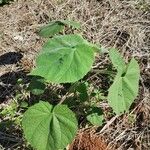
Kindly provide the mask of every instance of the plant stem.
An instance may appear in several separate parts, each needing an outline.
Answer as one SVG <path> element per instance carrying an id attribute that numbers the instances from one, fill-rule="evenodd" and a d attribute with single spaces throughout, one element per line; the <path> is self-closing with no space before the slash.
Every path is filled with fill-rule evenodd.
<path id="1" fill-rule="evenodd" d="M 94 69 L 91 71 L 97 74 L 105 74 L 112 75 L 112 76 L 116 75 L 116 72 L 115 71 L 105 70 Z"/>

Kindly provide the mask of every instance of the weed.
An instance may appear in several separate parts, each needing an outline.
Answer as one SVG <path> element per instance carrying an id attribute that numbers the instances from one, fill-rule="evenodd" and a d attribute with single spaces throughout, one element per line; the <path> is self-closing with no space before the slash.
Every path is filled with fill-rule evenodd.
<path id="1" fill-rule="evenodd" d="M 103 124 L 104 117 L 101 108 L 96 106 L 97 101 L 90 102 L 91 96 L 88 92 L 88 83 L 80 81 L 90 70 L 94 61 L 96 52 L 100 52 L 101 48 L 94 44 L 90 43 L 86 40 L 79 34 L 63 35 L 58 35 L 63 31 L 65 26 L 67 25 L 74 28 L 79 29 L 80 25 L 73 21 L 64 21 L 54 21 L 42 28 L 39 32 L 40 35 L 47 38 L 51 37 L 44 45 L 41 51 L 36 60 L 36 66 L 29 75 L 33 76 L 34 78 L 30 84 L 30 89 L 33 94 L 43 94 L 45 87 L 45 83 L 71 83 L 72 85 L 65 96 L 61 99 L 59 103 L 56 105 L 49 104 L 46 100 L 40 102 L 28 108 L 28 109 L 24 114 L 22 124 L 25 136 L 28 142 L 35 148 L 39 150 L 51 150 L 64 149 L 68 144 L 72 142 L 77 132 L 78 126 L 78 122 L 76 116 L 82 112 L 86 117 L 87 121 L 94 125 L 99 126 Z M 140 74 L 139 67 L 137 62 L 133 57 L 127 65 L 116 49 L 110 49 L 109 54 L 111 61 L 117 72 L 114 79 L 113 83 L 108 90 L 108 96 L 103 98 L 103 94 L 98 91 L 94 91 L 92 94 L 96 96 L 100 97 L 100 99 L 106 98 L 109 104 L 117 115 L 120 115 L 126 112 L 128 112 L 131 105 L 136 97 L 138 93 L 139 76 Z M 68 97 L 77 102 L 78 100 L 78 104 L 76 107 L 80 106 L 80 103 L 83 103 L 82 110 L 77 108 L 79 112 L 74 113 L 72 108 L 70 106 L 72 105 L 66 105 L 65 101 L 67 101 Z M 74 96 L 72 99 L 72 94 Z"/>

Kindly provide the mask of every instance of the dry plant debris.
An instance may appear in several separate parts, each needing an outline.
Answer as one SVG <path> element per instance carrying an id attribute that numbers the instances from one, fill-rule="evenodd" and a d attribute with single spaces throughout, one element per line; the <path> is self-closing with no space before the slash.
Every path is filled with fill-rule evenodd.
<path id="1" fill-rule="evenodd" d="M 19 77 L 26 75 L 34 64 L 34 59 L 37 53 L 41 48 L 43 41 L 36 33 L 40 27 L 52 20 L 65 19 L 76 20 L 80 22 L 83 28 L 83 35 L 94 43 L 101 44 L 104 48 L 115 47 L 120 50 L 127 60 L 132 56 L 136 57 L 140 64 L 141 74 L 140 88 L 139 95 L 132 107 L 130 114 L 121 116 L 111 120 L 113 122 L 106 122 L 106 127 L 97 131 L 101 136 L 107 137 L 107 143 L 112 149 L 125 150 L 130 149 L 141 150 L 139 149 L 150 150 L 150 1 L 148 0 L 72 0 L 26 0 L 16 0 L 8 5 L 0 6 L 0 104 L 0 108 L 8 105 L 14 95 L 16 87 L 16 82 Z M 14 145 L 4 133 L 0 135 L 0 143 L 7 149 L 15 149 L 21 143 L 17 141 Z M 92 75 L 88 78 L 97 87 L 102 88 L 105 78 L 103 75 L 96 74 Z M 102 56 L 98 56 L 96 64 L 92 67 L 98 69 L 109 64 L 109 60 Z M 9 59 L 10 63 L 6 64 L 4 57 L 7 53 L 15 53 L 14 57 L 10 58 L 9 55 L 5 58 Z M 9 135 L 13 134 L 17 137 L 12 136 L 12 139 L 21 138 L 21 134 L 8 133 Z M 102 106 L 107 110 L 107 104 L 102 102 Z M 89 134 L 85 133 L 85 138 L 89 137 Z M 1 142 L 1 139 L 5 139 L 5 142 Z"/>
<path id="2" fill-rule="evenodd" d="M 82 130 L 84 131 L 80 131 L 75 139 L 72 144 L 71 143 L 68 150 L 110 150 L 107 148 L 107 144 L 100 136 L 96 136 L 96 134 L 95 134 L 91 131 L 87 130 Z"/>

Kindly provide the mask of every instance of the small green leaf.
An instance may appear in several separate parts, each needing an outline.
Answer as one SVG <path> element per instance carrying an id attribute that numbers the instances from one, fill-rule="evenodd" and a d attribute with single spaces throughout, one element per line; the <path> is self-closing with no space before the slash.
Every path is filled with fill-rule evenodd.
<path id="1" fill-rule="evenodd" d="M 42 101 L 28 109 L 24 114 L 22 123 L 25 136 L 28 141 L 35 149 L 40 150 L 56 150 L 65 148 L 69 143 L 71 143 L 76 134 L 77 130 L 77 121 L 74 113 L 65 105 L 58 105 L 54 107 L 47 102 L 42 102 Z"/>
<path id="2" fill-rule="evenodd" d="M 31 83 L 29 85 L 28 90 L 31 91 L 32 94 L 37 95 L 43 94 L 46 87 L 47 86 L 43 83 L 45 83 L 45 79 L 41 77 L 37 76 L 35 77 L 33 77 Z"/>
<path id="3" fill-rule="evenodd" d="M 102 121 L 104 120 L 102 110 L 101 109 L 97 107 L 93 107 L 91 113 L 87 116 L 87 120 L 93 125 L 98 126 L 100 126 L 104 123 Z"/>
<path id="4" fill-rule="evenodd" d="M 79 98 L 82 102 L 88 100 L 88 98 L 87 87 L 85 83 L 79 83 L 76 88 L 76 92 L 77 90 L 79 93 Z"/>
<path id="5" fill-rule="evenodd" d="M 88 92 L 84 93 L 80 93 L 79 96 L 80 100 L 83 102 L 87 101 L 89 97 L 87 93 Z"/>
<path id="6" fill-rule="evenodd" d="M 139 83 L 140 71 L 139 66 L 136 60 L 133 58 L 130 62 L 124 75 L 122 75 L 118 72 L 113 83 L 109 89 L 108 98 L 109 105 L 112 107 L 114 112 L 119 115 L 129 110 L 130 107 L 136 97 L 138 93 Z"/>
<path id="7" fill-rule="evenodd" d="M 52 36 L 60 32 L 64 29 L 64 25 L 58 21 L 54 21 L 50 22 L 48 25 L 43 26 L 40 30 L 38 34 L 43 37 L 47 38 Z"/>
<path id="8" fill-rule="evenodd" d="M 70 26 L 74 28 L 79 29 L 81 27 L 80 23 L 76 22 L 77 21 L 65 20 L 60 20 L 60 21 L 62 24 Z"/>
<path id="9" fill-rule="evenodd" d="M 43 47 L 43 50 L 38 57 L 36 61 L 37 63 L 37 67 L 29 74 L 40 76 L 44 78 L 49 82 L 58 83 L 68 83 L 75 82 L 84 77 L 91 68 L 94 61 L 94 52 L 92 48 L 93 47 L 90 47 L 88 42 L 81 37 L 80 35 L 75 34 L 73 35 L 68 35 L 56 36 L 48 41 Z"/>
<path id="10" fill-rule="evenodd" d="M 19 84 L 23 84 L 23 79 L 19 78 L 17 81 L 18 86 Z"/>
<path id="11" fill-rule="evenodd" d="M 24 101 L 22 103 L 21 101 L 20 107 L 23 108 L 28 108 L 28 103 Z"/>
<path id="12" fill-rule="evenodd" d="M 126 69 L 126 65 L 124 60 L 120 54 L 116 49 L 110 49 L 109 54 L 110 58 L 112 62 L 112 63 L 116 69 L 117 69 L 118 73 L 123 74 L 124 73 Z"/>
<path id="13" fill-rule="evenodd" d="M 66 20 L 60 20 L 56 21 L 53 21 L 46 25 L 41 28 L 38 34 L 43 37 L 47 38 L 59 33 L 60 32 L 63 30 L 65 25 L 72 26 L 74 28 L 78 29 L 80 28 L 80 24 L 78 22 Z"/>

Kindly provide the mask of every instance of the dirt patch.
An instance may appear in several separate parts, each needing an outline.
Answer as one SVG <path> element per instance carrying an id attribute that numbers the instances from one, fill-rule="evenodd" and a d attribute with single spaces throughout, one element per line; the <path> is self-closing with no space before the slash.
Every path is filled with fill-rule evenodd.
<path id="1" fill-rule="evenodd" d="M 110 150 L 107 146 L 107 144 L 103 138 L 99 136 L 98 136 L 92 132 L 84 130 L 85 131 L 80 131 L 71 145 L 70 145 L 68 150 Z"/>

